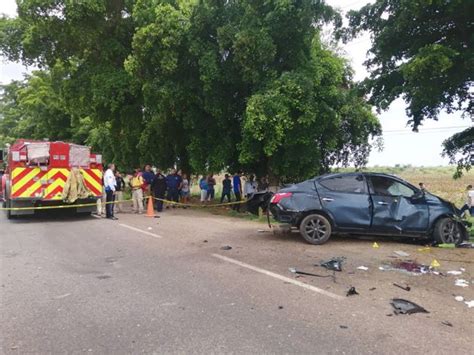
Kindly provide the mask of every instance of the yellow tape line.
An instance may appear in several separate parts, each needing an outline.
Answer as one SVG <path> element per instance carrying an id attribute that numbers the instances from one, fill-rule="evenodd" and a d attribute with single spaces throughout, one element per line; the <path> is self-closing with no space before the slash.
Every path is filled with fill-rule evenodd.
<path id="1" fill-rule="evenodd" d="M 0 211 L 7 211 L 36 210 L 63 209 L 82 207 L 92 207 L 97 205 L 97 201 L 95 203 L 62 205 L 52 206 L 25 207 L 20 207 L 6 208 L 0 207 Z M 193 204 L 186 204 L 178 202 L 147 196 L 149 197 L 144 197 L 145 199 L 152 198 L 155 200 L 161 201 L 168 204 L 172 204 L 180 206 L 190 207 L 197 208 L 210 208 L 226 206 L 246 203 L 248 200 L 243 200 L 234 202 L 215 204 L 205 204 L 201 205 Z M 125 200 L 106 202 L 101 203 L 103 204 L 116 204 L 126 202 L 130 202 L 134 200 L 129 199 Z"/>

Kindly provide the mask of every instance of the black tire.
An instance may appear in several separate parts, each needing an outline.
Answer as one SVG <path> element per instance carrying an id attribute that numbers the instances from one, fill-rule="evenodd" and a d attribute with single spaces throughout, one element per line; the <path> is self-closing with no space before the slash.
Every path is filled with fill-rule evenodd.
<path id="1" fill-rule="evenodd" d="M 320 245 L 325 243 L 330 238 L 332 231 L 331 223 L 329 222 L 327 218 L 319 214 L 310 214 L 303 219 L 301 223 L 299 228 L 301 236 L 309 243 L 315 245 Z"/>
<path id="2" fill-rule="evenodd" d="M 450 218 L 443 218 L 436 222 L 433 233 L 434 240 L 438 243 L 445 243 L 450 244 L 452 243 L 457 244 L 463 241 L 464 237 L 462 229 L 458 222 Z"/>

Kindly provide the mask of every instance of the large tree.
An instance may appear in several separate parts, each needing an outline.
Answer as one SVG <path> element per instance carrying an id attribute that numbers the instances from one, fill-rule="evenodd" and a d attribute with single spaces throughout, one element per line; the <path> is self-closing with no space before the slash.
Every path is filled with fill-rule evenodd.
<path id="1" fill-rule="evenodd" d="M 378 0 L 355 11 L 349 12 L 349 27 L 344 33 L 346 40 L 357 36 L 360 32 L 369 31 L 372 41 L 366 65 L 370 72 L 370 77 L 362 83 L 363 90 L 370 95 L 370 102 L 381 109 L 385 109 L 400 96 L 407 102 L 407 113 L 414 131 L 426 119 L 437 119 L 440 111 L 445 109 L 448 113 L 459 111 L 468 116 L 473 114 L 474 104 L 472 89 L 474 69 L 474 2 L 469 0 Z M 459 162 L 461 168 L 470 168 L 468 156 L 469 146 L 473 144 L 474 136 L 471 128 L 445 143 L 445 153 L 455 160 L 456 152 L 464 151 Z M 463 149 L 452 150 L 462 142 L 456 139 L 462 137 Z"/>
<path id="2" fill-rule="evenodd" d="M 366 103 L 352 88 L 351 74 L 346 62 L 319 43 L 318 27 L 326 21 L 338 21 L 338 16 L 321 1 L 200 1 L 191 6 L 188 2 L 160 3 L 142 0 L 135 5 L 133 16 L 138 26 L 133 41 L 133 50 L 125 66 L 141 86 L 149 119 L 150 140 L 158 135 L 165 149 L 176 149 L 176 144 L 185 148 L 191 167 L 196 171 L 244 168 L 249 171 L 281 177 L 285 180 L 301 179 L 327 170 L 334 164 L 364 164 L 370 149 L 369 138 L 379 134 L 379 124 Z M 168 134 L 177 129 L 180 135 Z"/>

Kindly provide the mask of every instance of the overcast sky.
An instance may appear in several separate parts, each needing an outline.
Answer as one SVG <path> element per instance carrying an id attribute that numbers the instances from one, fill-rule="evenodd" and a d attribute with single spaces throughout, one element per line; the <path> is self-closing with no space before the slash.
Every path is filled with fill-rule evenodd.
<path id="1" fill-rule="evenodd" d="M 460 114 L 441 114 L 438 121 L 426 120 L 418 133 L 413 133 L 406 124 L 408 119 L 405 112 L 405 106 L 403 100 L 396 100 L 387 111 L 379 115 L 383 128 L 384 148 L 382 152 L 372 151 L 369 160 L 369 166 L 382 165 L 409 164 L 417 166 L 428 166 L 445 165 L 449 162 L 440 155 L 442 150 L 441 143 L 452 134 L 463 130 L 473 123 L 468 119 L 463 119 Z M 355 70 L 355 79 L 362 80 L 367 74 L 363 64 L 370 45 L 370 39 L 368 35 L 356 39 L 343 47 Z M 20 64 L 7 62 L 3 60 L 0 64 L 0 83 L 4 84 L 16 79 L 21 79 L 27 69 Z M 346 12 L 351 9 L 358 9 L 370 1 L 366 0 L 325 0 L 331 5 L 339 8 Z M 10 16 L 16 16 L 16 5 L 15 0 L 1 0 L 2 5 L 0 11 Z"/>

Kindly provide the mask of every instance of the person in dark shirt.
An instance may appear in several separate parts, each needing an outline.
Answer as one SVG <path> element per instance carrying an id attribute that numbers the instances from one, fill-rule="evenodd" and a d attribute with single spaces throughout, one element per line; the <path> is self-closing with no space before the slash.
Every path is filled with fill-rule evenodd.
<path id="1" fill-rule="evenodd" d="M 241 177 L 242 173 L 243 172 L 239 171 L 233 176 L 233 184 L 234 194 L 236 198 L 236 202 L 242 201 L 241 200 L 242 192 L 242 188 Z M 237 211 L 240 211 L 240 203 L 237 203 L 233 205 L 233 209 Z"/>
<path id="2" fill-rule="evenodd" d="M 115 176 L 116 182 L 115 201 L 116 201 L 114 204 L 117 211 L 118 212 L 123 212 L 123 207 L 121 202 L 118 202 L 123 200 L 123 192 L 125 188 L 125 182 L 120 172 L 116 170 Z"/>
<path id="3" fill-rule="evenodd" d="M 181 183 L 181 177 L 177 174 L 176 169 L 172 169 L 170 174 L 166 177 L 167 189 L 167 200 L 177 202 L 179 201 L 179 191 Z M 173 209 L 177 206 L 173 204 Z M 166 207 L 169 208 L 169 206 Z"/>
<path id="4" fill-rule="evenodd" d="M 162 174 L 160 169 L 157 169 L 157 171 L 154 179 L 152 183 L 152 189 L 154 197 L 158 199 L 164 199 L 165 197 L 166 192 L 167 188 L 167 181 L 166 177 Z M 162 212 L 163 208 L 163 201 L 159 200 L 155 200 L 155 205 L 156 209 L 158 212 Z"/>
<path id="5" fill-rule="evenodd" d="M 151 165 L 147 164 L 146 166 L 145 164 L 144 170 L 142 174 L 142 177 L 144 181 L 144 183 L 143 187 L 145 196 L 149 196 L 151 193 L 151 186 L 155 177 L 155 175 L 151 169 Z"/>
<path id="6" fill-rule="evenodd" d="M 230 201 L 231 203 L 231 196 L 232 182 L 229 176 L 229 174 L 225 174 L 225 177 L 222 183 L 223 187 L 222 192 L 220 203 L 223 203 L 225 197 L 227 197 L 229 203 Z"/>
<path id="7" fill-rule="evenodd" d="M 208 201 L 212 201 L 214 199 L 215 193 L 215 189 L 216 181 L 212 173 L 208 175 L 208 180 L 207 178 L 208 184 L 208 190 L 207 197 Z"/>

